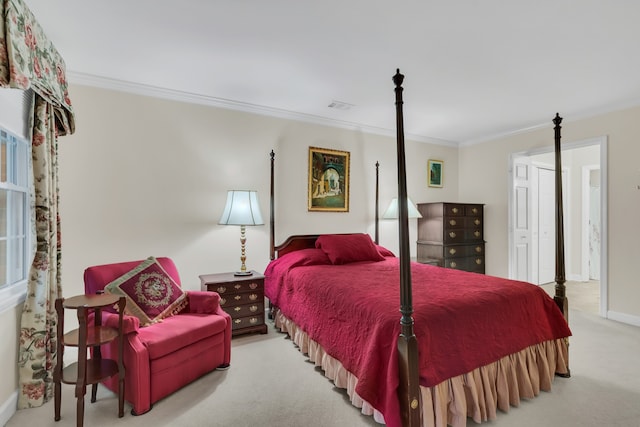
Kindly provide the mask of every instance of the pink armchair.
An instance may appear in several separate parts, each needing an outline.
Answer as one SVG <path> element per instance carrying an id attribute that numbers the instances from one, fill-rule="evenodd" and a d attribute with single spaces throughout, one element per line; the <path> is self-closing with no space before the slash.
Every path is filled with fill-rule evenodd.
<path id="1" fill-rule="evenodd" d="M 160 322 L 141 328 L 139 319 L 133 316 L 124 316 L 125 345 L 124 351 L 125 379 L 125 400 L 132 404 L 133 415 L 140 415 L 150 410 L 153 404 L 203 375 L 215 369 L 226 369 L 230 363 L 231 333 L 231 318 L 219 305 L 219 296 L 216 292 L 186 291 L 188 302 L 187 308 L 175 315 L 165 318 Z M 111 282 L 139 265 L 143 261 L 134 261 L 88 267 L 84 273 L 85 294 L 99 293 Z M 175 265 L 170 258 L 156 258 L 167 273 L 180 285 L 180 279 Z M 110 343 L 101 347 L 104 358 L 117 358 L 117 345 Z M 102 312 L 103 325 L 117 325 L 118 317 L 116 313 Z M 119 387 L 116 377 L 105 380 L 104 385 L 116 393 Z"/>

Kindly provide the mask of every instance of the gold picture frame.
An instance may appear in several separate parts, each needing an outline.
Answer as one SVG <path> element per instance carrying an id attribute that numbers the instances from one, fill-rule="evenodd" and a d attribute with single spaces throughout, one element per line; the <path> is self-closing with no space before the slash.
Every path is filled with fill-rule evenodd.
<path id="1" fill-rule="evenodd" d="M 333 212 L 349 212 L 349 207 L 350 152 L 343 151 L 314 147 L 309 147 L 308 158 L 308 211 Z"/>
<path id="2" fill-rule="evenodd" d="M 443 187 L 443 166 L 444 162 L 441 160 L 428 159 L 427 175 L 428 187 L 435 187 L 439 188 Z"/>

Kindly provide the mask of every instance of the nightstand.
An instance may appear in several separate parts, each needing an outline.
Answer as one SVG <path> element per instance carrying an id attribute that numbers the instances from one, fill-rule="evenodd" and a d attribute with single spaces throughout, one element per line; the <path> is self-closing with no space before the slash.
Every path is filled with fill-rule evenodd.
<path id="1" fill-rule="evenodd" d="M 265 323 L 264 308 L 264 276 L 252 270 L 252 276 L 236 276 L 232 273 L 224 273 L 200 275 L 201 285 L 201 291 L 216 291 L 220 296 L 220 305 L 232 318 L 232 336 L 248 333 L 259 332 L 263 334 L 267 333 L 267 327 Z"/>

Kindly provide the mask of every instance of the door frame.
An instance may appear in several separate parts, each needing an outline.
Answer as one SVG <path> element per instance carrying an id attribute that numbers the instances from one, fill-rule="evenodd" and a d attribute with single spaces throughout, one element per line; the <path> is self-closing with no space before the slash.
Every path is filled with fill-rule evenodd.
<path id="1" fill-rule="evenodd" d="M 600 163 L 601 213 L 601 233 L 600 264 L 600 315 L 606 318 L 608 309 L 608 197 L 608 162 L 607 151 L 608 140 L 607 135 L 563 144 L 560 150 L 565 151 L 595 145 L 599 146 Z M 515 268 L 514 264 L 515 260 L 513 255 L 515 250 L 514 233 L 514 204 L 513 189 L 515 184 L 514 169 L 514 160 L 520 157 L 526 157 L 553 152 L 553 146 L 535 148 L 524 151 L 514 152 L 509 155 L 508 176 L 509 182 L 507 199 L 508 209 L 508 270 L 509 278 L 513 278 Z M 567 244 L 565 241 L 565 249 Z"/>

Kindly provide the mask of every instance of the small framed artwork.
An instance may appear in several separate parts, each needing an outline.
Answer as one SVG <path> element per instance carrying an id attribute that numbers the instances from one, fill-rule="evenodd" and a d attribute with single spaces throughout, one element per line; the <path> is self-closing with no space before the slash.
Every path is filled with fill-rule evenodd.
<path id="1" fill-rule="evenodd" d="M 349 182 L 350 152 L 314 147 L 309 147 L 308 160 L 308 211 L 314 211 L 337 212 L 349 212 Z"/>
<path id="2" fill-rule="evenodd" d="M 443 187 L 443 161 L 439 160 L 428 159 L 428 168 L 427 172 L 428 186 L 431 187 Z"/>

